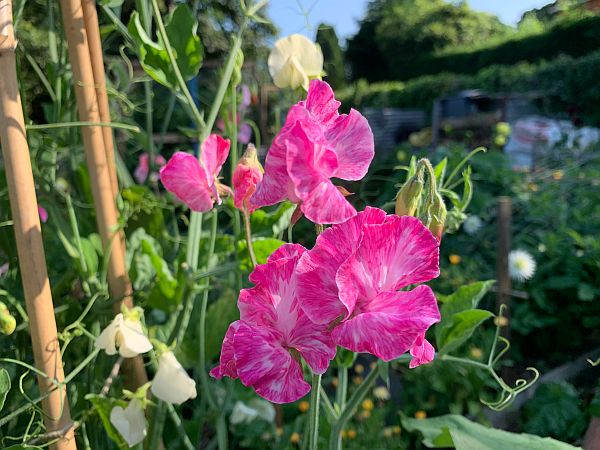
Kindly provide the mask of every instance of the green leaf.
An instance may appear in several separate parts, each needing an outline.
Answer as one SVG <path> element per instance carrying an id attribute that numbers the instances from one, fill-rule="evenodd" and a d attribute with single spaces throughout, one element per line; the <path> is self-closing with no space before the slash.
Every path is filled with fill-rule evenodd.
<path id="1" fill-rule="evenodd" d="M 207 342 L 206 351 L 207 360 L 212 360 L 217 357 L 221 349 L 221 344 L 228 328 L 231 323 L 239 318 L 239 311 L 237 307 L 236 297 L 233 291 L 229 290 L 224 292 L 219 299 L 208 307 L 206 319 L 206 336 L 210 337 Z"/>
<path id="2" fill-rule="evenodd" d="M 118 406 L 125 408 L 127 405 L 126 401 L 117 400 L 94 394 L 89 394 L 84 397 L 93 404 L 95 410 L 98 414 L 105 429 L 109 437 L 118 445 L 119 449 L 124 450 L 130 448 L 126 442 L 115 428 L 110 421 L 110 413 L 113 407 Z"/>
<path id="3" fill-rule="evenodd" d="M 0 371 L 0 411 L 2 410 L 7 396 L 11 388 L 11 380 L 9 374 L 6 369 L 2 368 Z"/>
<path id="4" fill-rule="evenodd" d="M 81 238 L 81 246 L 83 255 L 87 268 L 87 273 L 90 275 L 94 274 L 98 271 L 99 263 L 99 259 L 97 251 L 95 246 L 90 239 L 86 238 Z"/>
<path id="5" fill-rule="evenodd" d="M 443 185 L 444 176 L 445 176 L 448 159 L 449 158 L 445 157 L 435 166 L 434 171 L 436 181 L 439 186 Z"/>
<path id="6" fill-rule="evenodd" d="M 335 358 L 336 365 L 340 365 L 344 367 L 349 368 L 353 365 L 358 355 L 358 354 L 351 351 L 338 346 Z"/>
<path id="7" fill-rule="evenodd" d="M 377 368 L 379 375 L 389 389 L 390 386 L 389 369 L 389 363 L 381 360 L 379 360 L 377 364 Z"/>
<path id="8" fill-rule="evenodd" d="M 203 53 L 200 39 L 196 34 L 198 24 L 188 6 L 180 3 L 173 11 L 165 27 L 167 36 L 175 55 L 176 63 L 185 81 L 191 79 L 197 75 L 202 63 Z M 154 42 L 147 34 L 142 24 L 138 13 L 134 11 L 127 26 L 136 46 L 135 50 L 143 69 L 157 82 L 169 88 L 174 89 L 178 86 L 176 76 L 172 66 L 165 46 L 163 42 Z"/>
<path id="9" fill-rule="evenodd" d="M 267 239 L 259 239 L 253 240 L 253 248 L 258 264 L 262 264 L 266 263 L 268 257 L 276 250 L 286 242 L 277 239 L 269 238 Z M 244 240 L 238 242 L 238 252 L 240 264 L 240 269 L 247 272 L 251 271 L 253 268 L 247 249 L 247 242 Z"/>
<path id="10" fill-rule="evenodd" d="M 18 444 L 19 445 L 14 445 L 6 448 L 3 450 L 42 450 L 42 448 L 37 446 L 31 446 L 29 445 L 25 446 Z"/>
<path id="11" fill-rule="evenodd" d="M 439 327 L 439 333 L 436 333 L 436 341 L 439 353 L 447 353 L 457 348 L 470 338 L 477 327 L 486 320 L 494 315 L 490 311 L 478 309 L 472 309 L 457 313 L 452 316 L 452 321 L 447 326 Z"/>
<path id="12" fill-rule="evenodd" d="M 592 285 L 585 283 L 581 283 L 578 287 L 578 299 L 582 301 L 591 301 L 594 299 L 595 295 L 595 289 Z"/>
<path id="13" fill-rule="evenodd" d="M 254 236 L 263 236 L 267 237 L 276 236 L 288 226 L 295 207 L 296 206 L 289 202 L 283 202 L 281 205 L 271 212 L 267 212 L 263 209 L 256 210 L 251 216 L 251 222 L 252 232 Z"/>
<path id="14" fill-rule="evenodd" d="M 464 212 L 470 203 L 473 195 L 473 188 L 471 180 L 471 168 L 469 165 L 466 170 L 462 173 L 464 186 L 462 199 L 460 205 L 460 211 Z"/>
<path id="15" fill-rule="evenodd" d="M 484 321 L 494 315 L 490 312 L 476 308 L 483 297 L 494 284 L 494 280 L 488 280 L 474 283 L 461 287 L 455 292 L 448 296 L 444 296 L 438 295 L 439 302 L 442 302 L 440 323 L 436 325 L 435 330 L 437 347 L 439 352 L 448 352 L 454 350 L 470 338 L 476 328 Z"/>
<path id="16" fill-rule="evenodd" d="M 423 436 L 422 440 L 424 445 L 431 448 L 454 448 L 458 450 L 497 450 L 516 449 L 539 450 L 574 450 L 580 448 L 549 438 L 543 438 L 538 436 L 526 434 L 518 434 L 486 427 L 458 415 L 447 415 L 424 420 L 414 419 L 402 416 L 402 423 L 405 429 L 410 432 L 419 431 Z"/>

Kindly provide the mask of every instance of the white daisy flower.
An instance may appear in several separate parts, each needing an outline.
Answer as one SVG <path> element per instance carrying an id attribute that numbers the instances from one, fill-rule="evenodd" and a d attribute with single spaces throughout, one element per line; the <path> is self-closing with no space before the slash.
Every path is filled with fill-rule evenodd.
<path id="1" fill-rule="evenodd" d="M 509 252 L 509 271 L 510 277 L 517 281 L 525 281 L 531 279 L 535 273 L 536 267 L 536 263 L 532 255 L 524 250 L 519 249 Z"/>
<path id="2" fill-rule="evenodd" d="M 465 232 L 471 236 L 475 235 L 482 227 L 483 223 L 479 216 L 473 215 L 469 215 L 462 225 Z"/>
<path id="3" fill-rule="evenodd" d="M 302 86 L 308 92 L 309 83 L 312 78 L 321 78 L 323 71 L 323 56 L 320 47 L 304 36 L 299 34 L 294 34 L 278 40 L 271 51 L 268 60 L 269 71 L 276 86 L 280 88 L 285 88 L 290 87 L 294 89 Z"/>
<path id="4" fill-rule="evenodd" d="M 180 404 L 197 396 L 195 380 L 191 379 L 170 350 L 162 354 L 159 358 L 157 372 L 152 382 L 151 389 L 153 395 L 162 400 L 174 404 Z"/>

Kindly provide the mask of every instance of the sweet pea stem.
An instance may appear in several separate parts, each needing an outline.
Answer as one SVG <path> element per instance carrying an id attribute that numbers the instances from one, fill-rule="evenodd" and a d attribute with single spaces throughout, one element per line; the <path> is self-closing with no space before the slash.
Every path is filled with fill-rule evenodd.
<path id="1" fill-rule="evenodd" d="M 312 379 L 312 387 L 310 401 L 309 428 L 309 450 L 317 450 L 318 446 L 319 426 L 319 410 L 320 402 L 321 380 L 321 375 L 313 374 Z"/>
<path id="2" fill-rule="evenodd" d="M 248 251 L 253 267 L 256 267 L 258 263 L 254 251 L 252 241 L 252 233 L 251 228 L 250 215 L 247 210 L 244 210 L 243 216 L 244 218 L 245 232 L 247 244 Z"/>

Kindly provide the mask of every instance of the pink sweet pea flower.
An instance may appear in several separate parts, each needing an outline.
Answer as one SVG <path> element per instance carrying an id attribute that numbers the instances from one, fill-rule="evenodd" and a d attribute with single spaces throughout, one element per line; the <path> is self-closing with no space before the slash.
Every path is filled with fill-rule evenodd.
<path id="1" fill-rule="evenodd" d="M 39 205 L 38 206 L 38 212 L 40 219 L 42 223 L 46 223 L 49 217 L 49 215 L 47 211 L 43 206 Z"/>
<path id="2" fill-rule="evenodd" d="M 250 197 L 255 193 L 257 183 L 261 181 L 263 177 L 263 171 L 257 157 L 257 150 L 251 143 L 247 148 L 243 156 L 239 161 L 234 171 L 232 179 L 234 191 L 234 203 L 235 207 L 241 210 L 245 209 L 248 213 L 252 213 L 257 207 L 250 203 Z"/>
<path id="3" fill-rule="evenodd" d="M 149 165 L 149 155 L 147 152 L 143 152 L 140 156 L 138 161 L 138 165 L 134 171 L 134 176 L 137 182 L 140 184 L 144 183 L 148 177 L 150 168 Z M 161 155 L 156 155 L 154 160 L 155 162 L 155 166 L 159 168 L 163 167 L 166 163 L 165 158 Z"/>
<path id="4" fill-rule="evenodd" d="M 335 357 L 336 349 L 326 325 L 313 324 L 300 307 L 296 289 L 295 269 L 299 259 L 306 249 L 299 244 L 285 244 L 269 257 L 266 264 L 257 266 L 249 277 L 256 287 L 241 290 L 238 302 L 241 319 L 231 324 L 224 339 L 219 365 L 211 370 L 210 375 L 219 379 L 224 376 L 239 378 L 245 386 L 252 386 L 259 395 L 275 403 L 289 403 L 297 400 L 310 392 L 310 385 L 304 380 L 300 358 L 304 359 L 314 373 L 321 374 L 326 371 L 330 361 Z"/>
<path id="5" fill-rule="evenodd" d="M 212 134 L 202 143 L 200 161 L 193 155 L 183 152 L 176 152 L 160 171 L 160 177 L 164 186 L 193 211 L 204 212 L 212 209 L 215 200 L 220 206 L 221 202 L 220 194 L 226 193 L 228 188 L 219 183 L 217 177 L 229 153 L 230 141 L 219 136 Z"/>
<path id="6" fill-rule="evenodd" d="M 302 308 L 312 321 L 333 327 L 332 336 L 335 343 L 352 351 L 372 353 L 387 362 L 409 351 L 413 357 L 410 368 L 429 362 L 434 358 L 434 349 L 424 337 L 428 328 L 441 319 L 434 293 L 428 286 L 422 285 L 408 291 L 399 289 L 431 280 L 439 275 L 439 243 L 427 228 L 415 217 L 388 215 L 380 209 L 368 208 L 343 224 L 332 226 L 319 235 L 315 247 L 302 256 L 297 268 L 298 292 Z"/>
<path id="7" fill-rule="evenodd" d="M 311 81 L 306 101 L 301 101 L 290 109 L 285 124 L 270 148 L 266 158 L 264 179 L 258 186 L 252 201 L 259 206 L 271 205 L 287 199 L 300 205 L 301 210 L 308 219 L 318 224 L 333 223 L 341 223 L 355 216 L 356 211 L 330 179 L 359 180 L 364 177 L 374 156 L 374 146 L 373 135 L 366 119 L 359 113 L 353 109 L 347 114 L 338 114 L 340 103 L 335 98 L 331 88 L 326 82 L 316 79 Z"/>

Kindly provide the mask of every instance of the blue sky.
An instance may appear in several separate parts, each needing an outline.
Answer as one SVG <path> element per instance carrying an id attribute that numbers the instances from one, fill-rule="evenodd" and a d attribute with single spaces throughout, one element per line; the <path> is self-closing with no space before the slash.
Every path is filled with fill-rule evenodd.
<path id="1" fill-rule="evenodd" d="M 368 0 L 271 0 L 269 6 L 269 16 L 280 29 L 283 36 L 295 33 L 303 33 L 314 39 L 314 29 L 320 22 L 326 22 L 334 25 L 339 37 L 343 39 L 353 35 L 357 29 L 357 21 L 363 16 Z M 469 0 L 469 4 L 475 9 L 492 13 L 497 15 L 506 23 L 515 25 L 523 12 L 535 7 L 539 7 L 551 2 L 550 0 Z M 303 14 L 303 9 L 307 16 Z"/>

